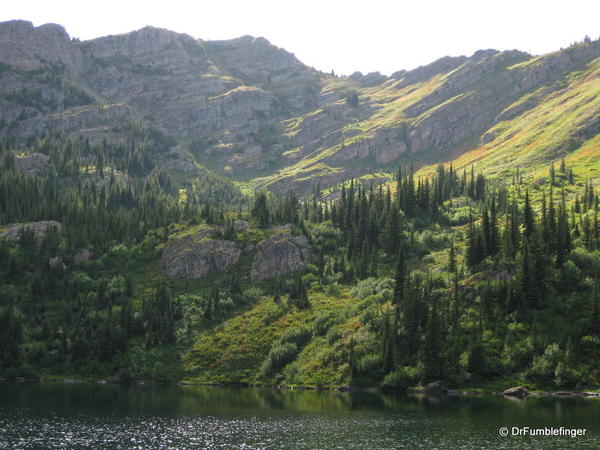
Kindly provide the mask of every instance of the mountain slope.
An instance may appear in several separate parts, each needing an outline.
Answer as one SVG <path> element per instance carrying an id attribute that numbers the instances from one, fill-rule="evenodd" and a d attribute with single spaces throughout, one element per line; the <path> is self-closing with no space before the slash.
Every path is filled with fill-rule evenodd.
<path id="1" fill-rule="evenodd" d="M 197 161 L 253 189 L 265 187 L 276 192 L 309 191 L 318 180 L 322 188 L 401 163 L 419 166 L 456 159 L 455 166 L 467 165 L 485 155 L 483 169 L 498 175 L 507 174 L 508 168 L 523 165 L 537 170 L 540 164 L 563 158 L 573 159 L 573 168 L 589 173 L 589 164 L 575 164 L 577 153 L 596 155 L 595 145 L 589 143 L 600 131 L 594 115 L 599 103 L 595 93 L 600 41 L 587 41 L 538 58 L 519 51 L 481 50 L 469 57 L 447 57 L 408 72 L 400 71 L 387 78 L 377 73 L 342 77 L 320 73 L 302 64 L 291 54 L 261 38 L 247 36 L 225 41 L 202 41 L 183 34 L 150 27 L 126 34 L 79 42 L 70 40 L 63 27 L 49 24 L 36 28 L 26 21 L 0 23 L 0 132 L 18 140 L 58 132 L 83 136 L 98 141 L 122 142 L 127 139 L 125 123 L 158 130 L 192 153 Z"/>

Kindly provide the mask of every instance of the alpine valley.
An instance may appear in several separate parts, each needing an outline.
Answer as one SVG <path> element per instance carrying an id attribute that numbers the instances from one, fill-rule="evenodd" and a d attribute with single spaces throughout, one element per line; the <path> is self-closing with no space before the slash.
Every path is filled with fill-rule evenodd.
<path id="1" fill-rule="evenodd" d="M 600 74 L 600 40 L 585 39 L 552 53 L 536 56 L 519 51 L 480 50 L 469 56 L 445 57 L 415 70 L 342 76 L 317 71 L 264 39 L 247 36 L 225 41 L 206 41 L 150 26 L 127 34 L 82 41 L 72 39 L 60 25 L 13 21 L 0 23 L 0 377 L 65 378 L 341 388 L 351 386 L 403 390 L 437 381 L 448 388 L 500 390 L 516 385 L 545 390 L 600 390 Z"/>

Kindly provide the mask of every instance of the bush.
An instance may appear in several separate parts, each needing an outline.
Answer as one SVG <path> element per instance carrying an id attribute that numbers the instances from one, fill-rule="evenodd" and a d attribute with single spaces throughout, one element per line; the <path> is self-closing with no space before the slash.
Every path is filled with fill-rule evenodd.
<path id="1" fill-rule="evenodd" d="M 504 361 L 504 364 L 509 371 L 521 370 L 527 367 L 532 361 L 534 354 L 534 349 L 531 337 L 526 335 L 526 328 L 522 323 L 514 322 L 508 324 L 508 328 L 503 352 L 502 356 Z"/>
<path id="2" fill-rule="evenodd" d="M 391 372 L 386 375 L 381 385 L 383 389 L 396 390 L 404 390 L 416 384 L 421 376 L 419 368 L 407 366 Z"/>
<path id="3" fill-rule="evenodd" d="M 468 354 L 467 364 L 467 368 L 468 372 L 476 376 L 484 376 L 487 372 L 487 360 L 484 346 L 480 342 L 472 346 Z"/>
<path id="4" fill-rule="evenodd" d="M 257 301 L 263 294 L 262 290 L 256 287 L 252 287 L 247 289 L 243 292 L 243 296 L 247 299 L 251 301 Z"/>
<path id="5" fill-rule="evenodd" d="M 379 378 L 381 371 L 383 367 L 383 359 L 381 355 L 377 354 L 368 354 L 361 358 L 359 365 L 359 369 L 361 373 L 375 378 Z"/>
<path id="6" fill-rule="evenodd" d="M 340 294 L 340 287 L 337 281 L 333 281 L 329 279 L 327 281 L 327 286 L 325 290 L 326 295 L 330 297 L 334 297 Z"/>
<path id="7" fill-rule="evenodd" d="M 326 338 L 329 345 L 333 344 L 340 339 L 341 335 L 340 331 L 336 326 L 332 326 L 328 331 L 326 335 Z"/>
<path id="8" fill-rule="evenodd" d="M 288 384 L 298 384 L 301 382 L 300 371 L 300 365 L 295 361 L 286 366 L 284 370 L 283 375 L 286 380 Z"/>
<path id="9" fill-rule="evenodd" d="M 535 381 L 548 385 L 553 381 L 558 364 L 562 361 L 564 355 L 558 344 L 555 343 L 550 345 L 545 349 L 544 354 L 535 356 L 531 368 L 528 370 L 527 377 Z"/>
<path id="10" fill-rule="evenodd" d="M 351 290 L 351 294 L 360 301 L 365 299 L 369 296 L 375 294 L 379 294 L 383 296 L 383 301 L 387 301 L 390 300 L 393 291 L 394 283 L 391 278 L 375 278 L 371 277 L 361 281 Z"/>
<path id="11" fill-rule="evenodd" d="M 568 367 L 565 363 L 561 361 L 557 365 L 554 372 L 555 377 L 554 380 L 555 385 L 559 387 L 574 386 L 578 381 L 579 377 L 577 373 L 572 369 Z"/>
<path id="12" fill-rule="evenodd" d="M 273 375 L 279 371 L 283 367 L 293 361 L 298 353 L 298 349 L 296 345 L 288 342 L 283 344 L 277 343 L 272 347 L 261 367 L 261 375 L 264 377 L 268 377 Z"/>
<path id="13" fill-rule="evenodd" d="M 318 282 L 319 279 L 318 278 L 315 274 L 311 273 L 308 273 L 303 276 L 302 277 L 302 283 L 306 286 L 310 286 L 312 283 L 317 282 Z"/>
<path id="14" fill-rule="evenodd" d="M 322 313 L 316 317 L 313 323 L 313 328 L 315 336 L 322 336 L 326 334 L 335 322 L 335 315 L 331 313 Z"/>
<path id="15" fill-rule="evenodd" d="M 280 344 L 291 343 L 295 344 L 299 348 L 303 347 L 310 339 L 312 335 L 311 331 L 305 328 L 299 327 L 294 327 L 289 329 L 280 337 L 279 342 Z"/>
<path id="16" fill-rule="evenodd" d="M 581 248 L 577 248 L 570 253 L 569 258 L 575 265 L 579 270 L 583 271 L 586 275 L 590 276 L 594 276 L 594 274 L 600 273 L 600 255 L 596 252 L 593 253 Z"/>

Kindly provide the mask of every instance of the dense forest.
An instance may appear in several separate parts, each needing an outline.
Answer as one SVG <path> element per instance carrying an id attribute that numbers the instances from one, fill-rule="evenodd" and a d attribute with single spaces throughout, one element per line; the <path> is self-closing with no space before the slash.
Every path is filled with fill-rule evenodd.
<path id="1" fill-rule="evenodd" d="M 600 376 L 594 356 L 600 352 L 600 198 L 591 183 L 577 179 L 564 162 L 557 168 L 550 166 L 546 183 L 527 185 L 517 171 L 510 180 L 489 179 L 472 166 L 458 169 L 440 164 L 432 176 L 418 176 L 412 168 L 399 168 L 388 184 L 351 180 L 336 184 L 337 199 L 324 201 L 317 185 L 311 195 L 277 195 L 260 190 L 247 198 L 227 180 L 205 171 L 193 178 L 179 178 L 161 164 L 162 136 L 131 129 L 129 144 L 91 143 L 82 139 L 48 136 L 27 142 L 26 151 L 48 155 L 50 164 L 42 173 L 28 173 L 18 168 L 16 144 L 4 139 L 0 144 L 0 229 L 9 224 L 53 219 L 62 225 L 39 235 L 24 227 L 17 239 L 0 239 L 0 376 L 70 376 L 171 381 L 194 378 L 210 381 L 200 368 L 212 357 L 202 350 L 202 340 L 211 333 L 227 333 L 225 321 L 255 310 L 266 302 L 289 319 L 285 328 L 259 337 L 261 353 L 251 367 L 239 368 L 245 375 L 212 381 L 239 381 L 269 384 L 311 384 L 302 377 L 302 354 L 310 356 L 312 342 L 325 344 L 329 352 L 318 364 L 332 373 L 322 384 L 368 386 L 400 389 L 437 380 L 456 386 L 522 382 L 538 388 L 597 387 Z M 157 264 L 166 243 L 177 234 L 206 223 L 214 226 L 222 239 L 238 242 L 251 233 L 264 237 L 276 226 L 291 224 L 293 234 L 306 237 L 313 252 L 312 262 L 299 271 L 265 281 L 251 282 L 242 263 L 200 282 L 168 279 Z M 233 225 L 235 220 L 247 220 L 251 230 L 240 231 Z M 341 308 L 322 310 L 342 298 L 350 299 Z"/>

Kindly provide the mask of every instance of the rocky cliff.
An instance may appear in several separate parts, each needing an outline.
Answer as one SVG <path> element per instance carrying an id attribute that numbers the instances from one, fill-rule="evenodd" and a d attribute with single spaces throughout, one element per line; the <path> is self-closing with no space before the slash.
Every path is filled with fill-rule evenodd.
<path id="1" fill-rule="evenodd" d="M 63 228 L 61 223 L 56 221 L 50 221 L 28 222 L 27 223 L 13 224 L 3 226 L 3 229 L 0 229 L 0 238 L 3 238 L 11 240 L 19 240 L 24 231 L 31 231 L 35 239 L 41 240 L 49 230 L 54 230 L 59 233 L 61 233 Z"/>
<path id="2" fill-rule="evenodd" d="M 447 57 L 410 71 L 399 71 L 390 76 L 356 73 L 346 78 L 320 73 L 302 64 L 294 55 L 269 43 L 266 39 L 247 36 L 225 41 L 205 41 L 167 30 L 149 27 L 129 33 L 81 42 L 71 39 L 61 26 L 50 24 L 37 27 L 25 21 L 0 22 L 0 133 L 22 143 L 24 138 L 58 132 L 83 136 L 95 140 L 122 140 L 127 124 L 154 129 L 175 141 L 181 147 L 163 149 L 163 163 L 170 169 L 192 174 L 197 162 L 235 179 L 251 180 L 251 187 L 265 187 L 278 192 L 309 190 L 318 179 L 323 187 L 382 166 L 389 167 L 408 160 L 418 165 L 426 161 L 449 159 L 483 145 L 493 145 L 504 123 L 523 116 L 571 90 L 576 77 L 595 78 L 595 67 L 600 57 L 600 41 L 588 40 L 557 52 L 535 57 L 520 51 L 481 50 L 468 57 Z M 599 134 L 593 118 L 600 100 L 593 98 L 585 116 L 563 135 L 583 142 Z"/>
<path id="3" fill-rule="evenodd" d="M 257 281 L 266 279 L 281 275 L 292 273 L 306 266 L 310 261 L 312 257 L 312 253 L 307 239 L 304 235 L 296 236 L 292 236 L 291 231 L 291 227 L 284 227 L 274 235 L 258 243 L 256 247 L 256 252 L 252 263 L 251 276 L 252 281 Z"/>
<path id="4" fill-rule="evenodd" d="M 213 238 L 216 229 L 209 227 L 205 227 L 173 240 L 164 248 L 162 256 L 162 262 L 166 275 L 172 278 L 185 279 L 196 279 L 210 274 L 221 273 L 238 261 L 242 251 L 231 241 Z"/>

